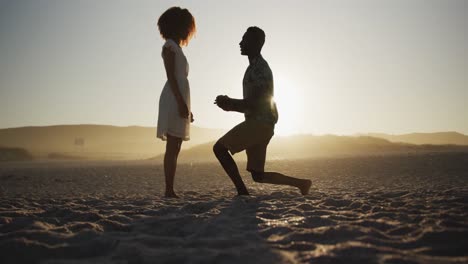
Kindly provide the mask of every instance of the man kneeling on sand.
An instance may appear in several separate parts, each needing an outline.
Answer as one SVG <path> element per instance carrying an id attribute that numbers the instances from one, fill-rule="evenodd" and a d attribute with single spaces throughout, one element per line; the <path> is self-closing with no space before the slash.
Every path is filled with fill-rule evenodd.
<path id="1" fill-rule="evenodd" d="M 250 62 L 243 79 L 243 99 L 234 99 L 222 94 L 216 97 L 215 104 L 225 111 L 234 111 L 244 113 L 245 121 L 239 124 L 233 128 L 217 141 L 213 148 L 215 154 L 222 166 L 233 182 L 239 195 L 249 195 L 240 175 L 236 164 L 231 155 L 246 150 L 247 158 L 247 169 L 251 174 L 255 182 L 294 186 L 298 188 L 303 195 L 308 194 L 311 184 L 310 180 L 293 178 L 276 172 L 264 172 L 267 146 L 274 133 L 274 128 L 278 118 L 278 112 L 274 101 L 273 76 L 268 64 L 261 55 L 261 50 L 265 41 L 265 34 L 263 30 L 257 27 L 249 27 L 240 42 L 241 55 L 247 55 Z"/>

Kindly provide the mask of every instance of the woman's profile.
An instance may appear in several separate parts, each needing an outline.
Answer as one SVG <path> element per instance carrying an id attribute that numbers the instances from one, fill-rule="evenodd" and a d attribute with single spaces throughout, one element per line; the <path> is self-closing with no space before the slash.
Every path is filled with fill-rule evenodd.
<path id="1" fill-rule="evenodd" d="M 186 141 L 190 139 L 190 123 L 193 122 L 193 116 L 190 109 L 190 89 L 188 79 L 188 62 L 182 50 L 181 46 L 186 46 L 196 31 L 196 27 L 194 18 L 188 10 L 177 7 L 171 7 L 158 18 L 158 27 L 161 35 L 166 41 L 162 49 L 162 56 L 164 63 L 167 79 L 161 94 L 159 102 L 159 108 L 157 128 L 157 137 L 165 141 L 167 140 L 164 158 L 165 187 L 165 196 L 177 198 L 174 188 L 174 180 L 176 169 L 178 156 L 181 148 L 182 140 Z"/>

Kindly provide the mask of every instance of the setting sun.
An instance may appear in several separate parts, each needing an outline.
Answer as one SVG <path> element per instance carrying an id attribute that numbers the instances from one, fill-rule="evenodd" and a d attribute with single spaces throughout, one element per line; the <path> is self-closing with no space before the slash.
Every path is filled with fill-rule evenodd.
<path id="1" fill-rule="evenodd" d="M 280 72 L 275 74 L 275 100 L 277 104 L 279 115 L 279 120 L 275 128 L 275 134 L 282 136 L 286 136 L 301 133 L 301 127 L 307 118 L 304 105 L 304 98 L 302 95 L 302 88 L 293 80 L 292 80 Z"/>

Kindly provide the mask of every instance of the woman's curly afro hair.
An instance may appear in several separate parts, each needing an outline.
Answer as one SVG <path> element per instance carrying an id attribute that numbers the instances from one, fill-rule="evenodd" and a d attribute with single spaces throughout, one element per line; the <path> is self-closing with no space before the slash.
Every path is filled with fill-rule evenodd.
<path id="1" fill-rule="evenodd" d="M 183 9 L 179 7 L 171 7 L 162 14 L 159 18 L 158 22 L 158 26 L 161 36 L 165 39 L 171 39 L 180 45 L 186 46 L 195 33 L 196 29 L 195 20 L 191 13 L 187 9 Z"/>

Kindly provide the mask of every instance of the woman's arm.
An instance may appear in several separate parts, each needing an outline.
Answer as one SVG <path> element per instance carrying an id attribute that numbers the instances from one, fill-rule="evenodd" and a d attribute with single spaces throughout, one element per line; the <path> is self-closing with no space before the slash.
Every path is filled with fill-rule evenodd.
<path id="1" fill-rule="evenodd" d="M 178 105 L 179 113 L 182 118 L 188 118 L 190 113 L 189 114 L 188 108 L 181 94 L 175 75 L 175 54 L 166 47 L 163 47 L 163 58 L 167 77 L 172 91 L 176 99 Z"/>

